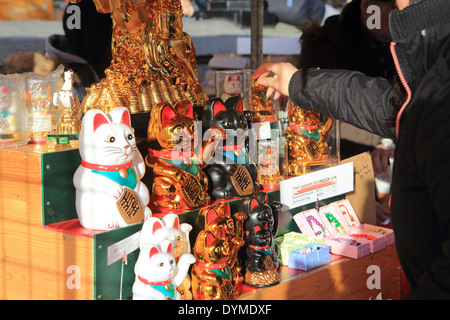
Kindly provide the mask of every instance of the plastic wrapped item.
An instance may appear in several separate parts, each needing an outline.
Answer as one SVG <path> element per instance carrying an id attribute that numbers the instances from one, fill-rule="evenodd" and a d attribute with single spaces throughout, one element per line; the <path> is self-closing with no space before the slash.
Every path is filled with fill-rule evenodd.
<path id="1" fill-rule="evenodd" d="M 22 75 L 15 74 L 13 75 L 0 75 L 0 147 L 17 146 L 27 144 L 29 140 L 27 132 L 27 112 L 25 100 L 25 86 Z"/>
<path id="2" fill-rule="evenodd" d="M 333 166 L 339 164 L 340 160 L 339 149 L 339 141 L 338 122 L 335 120 L 314 111 L 294 105 L 290 100 L 288 110 L 289 125 L 285 132 L 286 148 L 286 174 L 289 176 L 299 176 L 315 170 Z"/>
<path id="3" fill-rule="evenodd" d="M 56 70 L 44 76 L 32 73 L 24 74 L 25 80 L 26 102 L 28 113 L 28 133 L 32 143 L 46 143 L 46 139 L 48 134 L 56 131 L 56 126 L 61 114 L 60 110 L 53 103 L 53 94 L 58 91 L 62 84 L 62 78 L 61 76 L 64 71 L 64 68 L 61 64 Z"/>

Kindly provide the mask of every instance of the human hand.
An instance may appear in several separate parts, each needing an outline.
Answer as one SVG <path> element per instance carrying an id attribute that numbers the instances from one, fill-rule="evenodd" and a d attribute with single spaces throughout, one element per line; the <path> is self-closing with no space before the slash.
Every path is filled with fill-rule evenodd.
<path id="1" fill-rule="evenodd" d="M 394 156 L 394 150 L 392 147 L 383 145 L 377 145 L 376 147 L 371 153 L 372 160 L 374 172 L 375 175 L 387 172 L 389 164 L 389 158 Z"/>
<path id="2" fill-rule="evenodd" d="M 281 62 L 277 63 L 270 62 L 266 62 L 259 66 L 252 75 L 252 79 L 256 79 L 258 85 L 262 85 L 268 87 L 266 94 L 269 98 L 275 91 L 274 99 L 278 99 L 282 95 L 289 96 L 289 83 L 291 78 L 294 73 L 298 71 L 296 67 L 289 63 L 285 63 Z"/>
<path id="3" fill-rule="evenodd" d="M 390 213 L 390 209 L 389 207 L 384 205 L 377 201 L 375 202 L 376 210 L 376 217 L 377 223 L 387 223 L 389 220 L 391 215 Z"/>

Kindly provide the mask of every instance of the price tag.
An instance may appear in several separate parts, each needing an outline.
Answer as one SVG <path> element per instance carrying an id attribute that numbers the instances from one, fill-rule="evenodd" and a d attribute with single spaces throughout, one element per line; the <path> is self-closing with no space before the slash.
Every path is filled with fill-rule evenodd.
<path id="1" fill-rule="evenodd" d="M 297 177 L 285 180 L 280 182 L 280 201 L 291 209 L 317 201 L 340 195 L 349 192 L 353 191 L 354 185 L 353 162 L 348 163 L 317 171 Z"/>
<path id="2" fill-rule="evenodd" d="M 125 253 L 129 254 L 139 248 L 140 231 L 132 235 L 107 247 L 107 264 L 108 266 L 115 262 L 120 260 L 124 257 Z"/>

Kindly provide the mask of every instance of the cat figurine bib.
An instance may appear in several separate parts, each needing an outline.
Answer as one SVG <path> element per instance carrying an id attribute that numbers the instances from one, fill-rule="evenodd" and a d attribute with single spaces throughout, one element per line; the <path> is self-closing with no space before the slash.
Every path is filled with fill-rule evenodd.
<path id="1" fill-rule="evenodd" d="M 188 253 L 181 256 L 178 263 L 172 253 L 172 246 L 169 240 L 164 240 L 159 244 L 154 244 L 148 243 L 141 247 L 139 255 L 135 267 L 135 281 L 132 288 L 133 296 L 133 300 L 181 300 L 181 296 L 177 289 L 186 278 L 190 265 L 196 261 L 192 254 Z"/>
<path id="2" fill-rule="evenodd" d="M 259 190 L 259 186 L 256 181 L 258 175 L 256 166 L 250 160 L 249 154 L 246 141 L 248 130 L 248 120 L 243 111 L 242 99 L 239 97 L 233 97 L 228 99 L 225 103 L 220 99 L 216 98 L 208 101 L 203 110 L 202 123 L 206 130 L 212 127 L 220 127 L 226 131 L 225 135 L 226 139 L 221 141 L 215 149 L 214 153 L 204 170 L 208 176 L 209 192 L 215 200 L 222 200 L 249 195 Z"/>
<path id="3" fill-rule="evenodd" d="M 108 114 L 96 109 L 89 110 L 83 117 L 82 126 L 79 137 L 79 150 L 81 157 L 81 164 L 76 171 L 73 178 L 73 182 L 76 189 L 76 209 L 81 225 L 86 228 L 103 230 L 120 227 L 143 221 L 151 216 L 151 211 L 147 206 L 149 199 L 149 192 L 145 184 L 140 181 L 145 172 L 145 163 L 140 153 L 136 148 L 135 136 L 131 127 L 130 113 L 126 107 L 116 107 Z"/>
<path id="4" fill-rule="evenodd" d="M 194 133 L 195 129 L 193 117 L 193 109 L 191 104 L 185 101 L 179 101 L 174 108 L 164 103 L 158 104 L 152 111 L 148 131 L 149 150 L 146 159 L 146 164 L 153 169 L 152 193 L 150 203 L 150 207 L 156 212 L 173 212 L 178 213 L 191 208 L 197 208 L 210 203 L 210 197 L 206 192 L 208 188 L 208 182 L 205 174 L 202 170 L 202 163 L 195 153 L 196 147 Z"/>

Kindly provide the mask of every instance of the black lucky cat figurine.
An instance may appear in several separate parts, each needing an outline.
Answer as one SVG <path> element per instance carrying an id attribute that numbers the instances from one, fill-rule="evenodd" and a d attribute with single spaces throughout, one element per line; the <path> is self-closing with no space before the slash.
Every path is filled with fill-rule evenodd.
<path id="1" fill-rule="evenodd" d="M 260 192 L 253 195 L 244 197 L 239 207 L 239 211 L 247 214 L 248 218 L 244 223 L 245 237 L 245 250 L 241 250 L 241 258 L 244 262 L 245 266 L 245 275 L 244 280 L 247 285 L 261 287 L 274 285 L 280 282 L 280 278 L 277 270 L 279 266 L 278 257 L 278 249 L 274 241 L 278 226 L 278 216 L 281 210 L 281 203 L 274 201 L 270 206 L 267 202 L 267 193 Z"/>
<path id="2" fill-rule="evenodd" d="M 218 144 L 214 151 L 204 170 L 208 178 L 208 192 L 213 199 L 222 200 L 249 195 L 259 191 L 259 186 L 256 182 L 257 176 L 257 168 L 250 160 L 248 144 L 248 116 L 251 114 L 244 114 L 242 99 L 239 97 L 231 97 L 224 102 L 218 98 L 211 99 L 205 104 L 202 115 L 202 124 L 205 131 L 204 139 L 208 137 L 208 128 L 219 127 L 224 129 L 226 133 L 226 137 L 222 142 Z"/>

